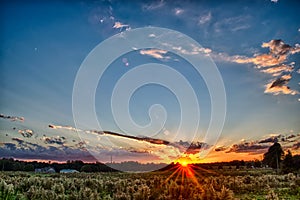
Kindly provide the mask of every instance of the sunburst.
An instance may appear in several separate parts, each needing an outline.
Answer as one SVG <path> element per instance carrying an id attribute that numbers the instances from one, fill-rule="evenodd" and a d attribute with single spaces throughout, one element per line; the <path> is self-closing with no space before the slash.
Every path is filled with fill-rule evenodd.
<path id="1" fill-rule="evenodd" d="M 212 171 L 205 169 L 194 164 L 193 165 L 193 160 L 188 156 L 183 156 L 176 160 L 176 161 L 171 169 L 168 170 L 172 171 L 174 172 L 170 175 L 168 177 L 165 181 L 165 183 L 169 182 L 172 178 L 173 179 L 176 181 L 180 181 L 182 185 L 183 184 L 184 184 L 191 181 L 197 188 L 202 189 L 202 187 L 200 183 L 198 178 L 201 177 L 202 177 L 201 172 L 212 173 L 216 173 Z"/>

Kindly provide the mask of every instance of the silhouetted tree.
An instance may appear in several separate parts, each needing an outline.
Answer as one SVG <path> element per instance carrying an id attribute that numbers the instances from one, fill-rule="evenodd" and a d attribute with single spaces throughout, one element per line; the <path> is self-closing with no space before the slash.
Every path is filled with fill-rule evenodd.
<path id="1" fill-rule="evenodd" d="M 290 150 L 288 150 L 288 152 L 283 161 L 283 172 L 286 173 L 292 172 L 294 169 L 294 163 L 292 154 Z"/>
<path id="2" fill-rule="evenodd" d="M 282 149 L 280 144 L 277 142 L 276 142 L 267 150 L 269 151 L 264 154 L 263 163 L 273 168 L 274 169 L 278 169 L 279 167 L 280 162 L 281 162 L 284 155 L 284 153 Z"/>

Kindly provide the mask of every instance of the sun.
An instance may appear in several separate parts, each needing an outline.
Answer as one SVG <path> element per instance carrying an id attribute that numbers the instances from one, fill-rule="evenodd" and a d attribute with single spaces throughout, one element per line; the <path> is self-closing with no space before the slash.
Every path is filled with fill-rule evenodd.
<path id="1" fill-rule="evenodd" d="M 183 161 L 178 163 L 183 167 L 187 167 L 188 166 L 188 162 L 187 161 Z"/>
<path id="2" fill-rule="evenodd" d="M 190 157 L 186 156 L 184 156 L 180 157 L 178 160 L 177 158 L 177 163 L 178 163 L 183 167 L 188 167 L 188 165 L 192 163 L 192 159 Z"/>

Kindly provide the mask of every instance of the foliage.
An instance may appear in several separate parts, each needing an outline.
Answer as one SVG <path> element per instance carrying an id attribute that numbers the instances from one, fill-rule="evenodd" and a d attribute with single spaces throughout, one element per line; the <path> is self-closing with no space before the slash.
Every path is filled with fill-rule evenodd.
<path id="1" fill-rule="evenodd" d="M 284 156 L 284 152 L 281 147 L 281 145 L 277 142 L 276 142 L 267 150 L 269 151 L 264 154 L 263 162 L 267 165 L 273 168 L 274 169 L 279 168 L 279 165 L 282 160 L 283 156 Z"/>
<path id="2" fill-rule="evenodd" d="M 261 174 L 251 175 L 222 175 L 218 173 L 203 176 L 200 170 L 195 172 L 195 178 L 199 184 L 197 185 L 193 179 L 188 177 L 182 178 L 182 174 L 171 176 L 173 171 L 162 172 L 140 173 L 122 173 L 118 172 L 106 173 L 87 173 L 65 174 L 40 174 L 20 172 L 0 172 L 0 199 L 44 200 L 48 199 L 55 200 L 105 199 L 128 200 L 150 200 L 197 199 L 201 200 L 242 199 L 300 199 L 300 176 L 292 173 L 282 175 L 270 174 L 265 175 Z"/>

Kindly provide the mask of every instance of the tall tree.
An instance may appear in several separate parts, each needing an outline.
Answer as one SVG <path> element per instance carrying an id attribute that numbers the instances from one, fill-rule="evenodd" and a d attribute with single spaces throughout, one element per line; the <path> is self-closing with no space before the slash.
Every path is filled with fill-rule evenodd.
<path id="1" fill-rule="evenodd" d="M 283 161 L 283 172 L 286 173 L 293 171 L 294 167 L 293 157 L 291 152 L 289 149 L 288 152 L 285 156 L 284 160 Z"/>
<path id="2" fill-rule="evenodd" d="M 282 159 L 284 155 L 284 151 L 282 150 L 281 145 L 277 142 L 275 142 L 268 150 L 264 155 L 263 163 L 275 169 L 279 169 L 279 165 L 282 160 Z"/>

